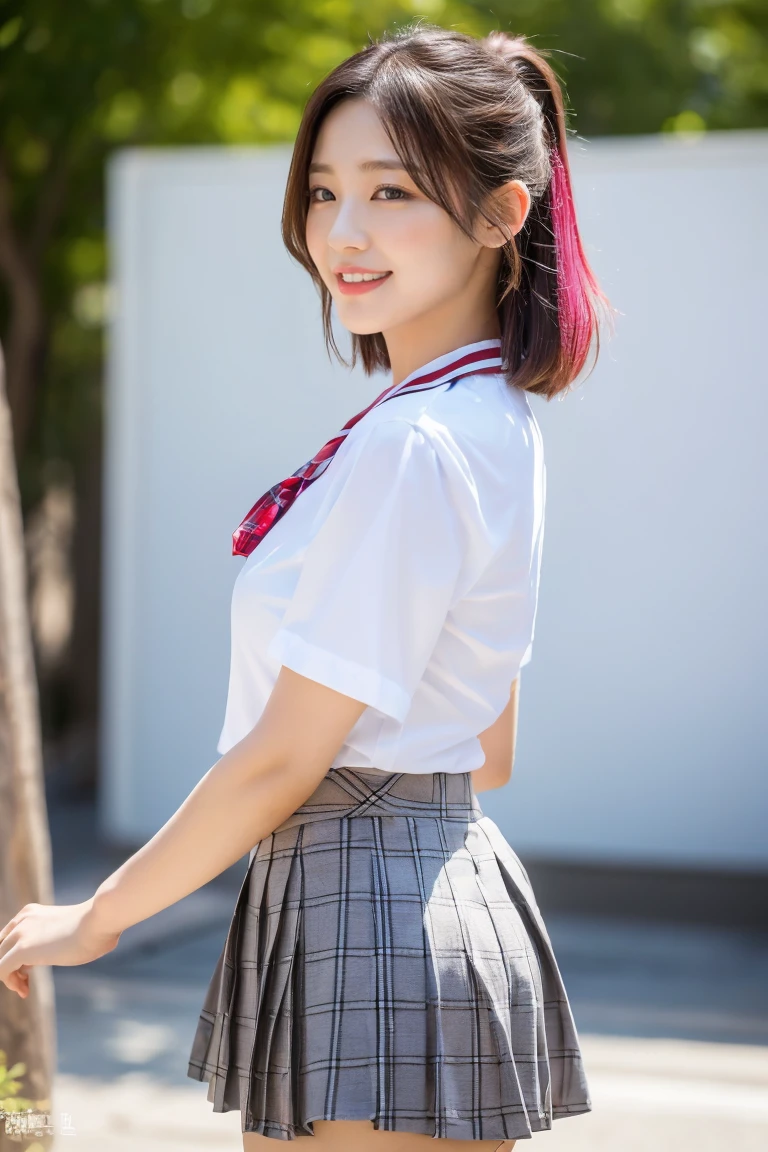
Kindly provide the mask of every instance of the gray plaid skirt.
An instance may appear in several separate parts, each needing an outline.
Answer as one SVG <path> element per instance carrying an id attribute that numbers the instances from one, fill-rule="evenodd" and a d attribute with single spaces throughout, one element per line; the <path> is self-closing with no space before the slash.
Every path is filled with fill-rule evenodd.
<path id="1" fill-rule="evenodd" d="M 470 1140 L 524 1138 L 551 1127 L 553 1119 L 591 1110 L 575 1025 L 549 939 L 524 868 L 494 822 L 482 812 L 468 772 L 409 774 L 346 767 L 329 770 L 309 799 L 252 850 L 227 936 L 206 994 L 191 1049 L 187 1076 L 207 1083 L 214 1112 L 241 1110 L 241 1129 L 285 1140 L 313 1133 L 313 1120 L 371 1119 L 375 1128 Z"/>

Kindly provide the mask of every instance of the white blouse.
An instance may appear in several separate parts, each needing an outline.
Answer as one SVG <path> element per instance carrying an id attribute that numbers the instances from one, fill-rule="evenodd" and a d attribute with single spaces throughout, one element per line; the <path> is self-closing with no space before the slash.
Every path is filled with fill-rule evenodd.
<path id="1" fill-rule="evenodd" d="M 512 681 L 531 656 L 540 574 L 546 482 L 541 433 L 525 392 L 509 385 L 500 373 L 470 376 L 427 390 L 397 395 L 369 411 L 349 432 L 327 469 L 303 492 L 246 559 L 234 585 L 231 608 L 231 665 L 225 718 L 217 749 L 222 755 L 249 732 L 261 714 L 282 665 L 367 705 L 330 767 L 353 766 L 412 773 L 470 771 L 485 762 L 478 735 L 492 724 L 508 702 Z M 420 367 L 419 373 L 440 368 L 468 350 L 499 347 L 499 341 L 483 341 L 463 346 Z"/>

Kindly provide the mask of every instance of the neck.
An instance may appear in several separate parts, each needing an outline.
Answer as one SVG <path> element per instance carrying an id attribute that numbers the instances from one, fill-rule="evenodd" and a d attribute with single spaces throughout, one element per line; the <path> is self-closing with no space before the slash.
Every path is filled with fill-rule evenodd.
<path id="1" fill-rule="evenodd" d="M 421 317 L 411 323 L 383 333 L 390 360 L 393 386 L 397 386 L 412 373 L 434 359 L 470 343 L 501 337 L 497 314 L 494 308 L 493 314 L 482 316 L 463 316 L 459 318 L 430 315 L 428 319 Z"/>

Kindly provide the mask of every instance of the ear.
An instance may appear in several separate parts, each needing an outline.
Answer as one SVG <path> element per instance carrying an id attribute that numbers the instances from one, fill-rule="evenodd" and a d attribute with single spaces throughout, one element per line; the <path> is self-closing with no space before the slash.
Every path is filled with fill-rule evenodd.
<path id="1" fill-rule="evenodd" d="M 525 182 L 518 180 L 511 180 L 493 191 L 490 198 L 490 209 L 488 215 L 499 215 L 504 223 L 495 225 L 481 217 L 478 224 L 478 240 L 484 246 L 491 248 L 501 247 L 522 229 L 531 206 L 531 197 Z"/>

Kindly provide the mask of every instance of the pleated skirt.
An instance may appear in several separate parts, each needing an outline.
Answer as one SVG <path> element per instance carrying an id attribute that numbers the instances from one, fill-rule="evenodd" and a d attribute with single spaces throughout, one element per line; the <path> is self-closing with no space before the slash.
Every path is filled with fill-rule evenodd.
<path id="1" fill-rule="evenodd" d="M 312 1134 L 315 1119 L 371 1119 L 374 1128 L 466 1140 L 525 1138 L 550 1128 L 554 1119 L 591 1110 L 576 1028 L 554 954 L 525 869 L 493 821 L 482 812 L 469 773 L 405 774 L 346 767 L 329 770 L 309 800 L 253 848 L 225 941 L 206 994 L 192 1044 L 187 1076 L 208 1083 L 208 1099 L 217 1113 L 240 1109 L 242 1129 L 285 1140 Z"/>

